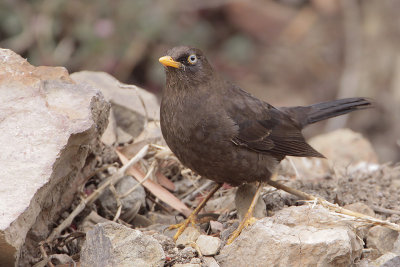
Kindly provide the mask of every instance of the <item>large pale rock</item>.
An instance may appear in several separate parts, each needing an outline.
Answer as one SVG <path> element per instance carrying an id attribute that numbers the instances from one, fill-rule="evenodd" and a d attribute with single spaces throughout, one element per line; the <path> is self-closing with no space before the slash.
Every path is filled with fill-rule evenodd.
<path id="1" fill-rule="evenodd" d="M 349 129 L 340 129 L 335 131 L 313 137 L 308 142 L 310 145 L 326 157 L 326 159 L 314 158 L 306 158 L 290 157 L 283 160 L 281 164 L 281 169 L 283 169 L 283 174 L 288 175 L 294 175 L 295 173 L 292 163 L 293 163 L 301 177 L 308 178 L 308 179 L 319 176 L 324 176 L 328 173 L 333 172 L 333 169 L 344 172 L 349 172 L 359 170 L 360 168 L 365 171 L 372 171 L 377 169 L 378 158 L 370 142 L 359 133 L 354 132 Z"/>
<path id="2" fill-rule="evenodd" d="M 91 267 L 95 266 L 100 267 L 114 266 L 125 267 L 160 267 L 164 266 L 165 255 L 161 245 L 152 237 L 144 234 L 138 230 L 132 229 L 113 222 L 101 223 L 97 225 L 91 230 L 86 233 L 86 241 L 81 252 L 81 267 Z"/>
<path id="3" fill-rule="evenodd" d="M 82 71 L 71 74 L 71 78 L 77 82 L 90 84 L 101 90 L 107 100 L 111 102 L 112 106 L 112 112 L 115 117 L 117 124 L 117 126 L 130 135 L 135 138 L 142 132 L 146 116 L 151 121 L 159 121 L 159 102 L 154 94 L 136 86 L 130 85 L 129 88 L 122 88 L 122 85 L 115 78 L 108 74 L 103 72 Z M 111 138 L 106 138 L 109 143 Z M 117 132 L 117 139 L 120 140 L 120 139 Z"/>
<path id="4" fill-rule="evenodd" d="M 326 157 L 336 164 L 346 166 L 350 163 L 354 164 L 363 161 L 373 163 L 378 163 L 378 158 L 370 142 L 359 133 L 357 133 L 349 129 L 339 129 L 331 132 L 313 137 L 309 141 L 310 145 L 316 149 Z"/>
<path id="5" fill-rule="evenodd" d="M 87 157 L 98 144 L 98 139 L 107 125 L 109 106 L 99 91 L 88 85 L 81 85 L 72 81 L 64 67 L 35 67 L 10 50 L 0 49 L 0 185 L 0 266 L 29 265 L 27 257 L 38 248 L 37 240 L 43 240 L 48 234 L 61 211 L 69 206 L 76 190 L 86 175 L 93 170 L 93 161 L 88 161 L 88 165 L 82 170 Z"/>
<path id="6" fill-rule="evenodd" d="M 339 216 L 332 214 L 323 207 L 300 206 L 286 208 L 278 212 L 272 217 L 263 218 L 242 232 L 240 236 L 230 245 L 225 246 L 216 258 L 221 266 L 290 266 L 294 267 L 307 266 L 349 266 L 362 255 L 363 241 L 357 238 L 353 228 L 341 220 Z"/>

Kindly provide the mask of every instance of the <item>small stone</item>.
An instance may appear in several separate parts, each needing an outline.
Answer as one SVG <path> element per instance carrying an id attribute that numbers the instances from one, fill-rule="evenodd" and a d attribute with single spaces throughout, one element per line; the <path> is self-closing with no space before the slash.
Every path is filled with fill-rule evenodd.
<path id="1" fill-rule="evenodd" d="M 222 232 L 224 229 L 223 224 L 217 221 L 215 221 L 211 220 L 210 223 L 211 233 L 215 234 L 216 233 Z"/>
<path id="2" fill-rule="evenodd" d="M 204 256 L 211 256 L 217 254 L 218 250 L 219 251 L 221 244 L 221 240 L 217 237 L 210 236 L 204 235 L 200 235 L 197 239 L 196 243 L 198 246 L 201 252 Z"/>
<path id="3" fill-rule="evenodd" d="M 205 266 L 210 267 L 220 267 L 220 266 L 217 262 L 213 257 L 203 257 L 203 261 L 205 264 Z"/>
<path id="4" fill-rule="evenodd" d="M 174 264 L 173 267 L 201 267 L 201 264 L 197 264 L 187 263 L 183 264 L 179 263 L 178 264 Z"/>
<path id="5" fill-rule="evenodd" d="M 201 259 L 199 258 L 192 258 L 190 262 L 192 264 L 201 264 Z"/>
<path id="6" fill-rule="evenodd" d="M 185 247 L 185 248 L 181 250 L 179 254 L 181 258 L 187 259 L 191 259 L 197 256 L 197 252 L 194 248 L 189 246 L 190 247 Z"/>
<path id="7" fill-rule="evenodd" d="M 157 233 L 153 233 L 155 234 L 152 234 L 152 237 L 158 241 L 162 247 L 165 253 L 166 252 L 170 252 L 175 254 L 179 252 L 179 249 L 175 247 L 175 244 L 172 238 L 169 237 L 162 234 Z"/>
<path id="8" fill-rule="evenodd" d="M 188 226 L 184 231 L 178 238 L 176 242 L 177 247 L 178 246 L 181 245 L 186 246 L 186 245 L 196 241 L 200 234 L 199 230 L 194 227 Z"/>
<path id="9" fill-rule="evenodd" d="M 81 252 L 81 267 L 102 266 L 145 266 L 160 267 L 164 266 L 165 254 L 160 244 L 153 237 L 148 236 L 137 230 L 131 229 L 122 225 L 112 222 L 98 224 L 91 230 L 86 233 L 86 241 Z"/>
<path id="10" fill-rule="evenodd" d="M 399 232 L 386 228 L 382 226 L 373 226 L 369 231 L 367 235 L 367 247 L 372 248 L 376 248 L 381 254 L 385 254 L 386 252 L 390 252 L 394 249 L 394 245 L 399 236 Z"/>
<path id="11" fill-rule="evenodd" d="M 131 176 L 126 176 L 119 181 L 115 186 L 116 191 L 119 195 L 123 195 L 127 191 L 136 186 L 135 190 L 125 197 L 120 199 L 122 206 L 121 219 L 128 222 L 132 221 L 135 217 L 141 207 L 145 205 L 145 192 L 143 186 L 138 184 L 137 180 Z M 99 199 L 102 206 L 110 211 L 111 213 L 116 214 L 118 208 L 116 199 L 113 193 L 108 189 Z"/>

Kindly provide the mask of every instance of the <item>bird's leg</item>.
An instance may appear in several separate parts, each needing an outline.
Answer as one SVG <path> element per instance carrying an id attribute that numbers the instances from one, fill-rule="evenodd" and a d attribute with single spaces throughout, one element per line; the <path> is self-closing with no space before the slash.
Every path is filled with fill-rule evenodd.
<path id="1" fill-rule="evenodd" d="M 231 235 L 227 241 L 227 245 L 231 244 L 240 234 L 243 229 L 247 226 L 253 224 L 256 220 L 258 220 L 253 217 L 253 212 L 256 205 L 262 188 L 263 183 L 259 182 L 258 183 L 258 184 L 256 192 L 250 205 L 242 221 L 238 227 Z"/>
<path id="2" fill-rule="evenodd" d="M 190 223 L 193 225 L 197 224 L 196 223 L 196 219 L 198 214 L 205 205 L 207 202 L 214 194 L 223 184 L 218 182 L 215 186 L 196 208 L 189 216 L 188 218 L 181 223 L 173 225 L 172 225 L 167 229 L 174 229 L 178 228 L 177 232 L 174 236 L 174 237 L 175 242 L 178 238 L 180 236 Z"/>

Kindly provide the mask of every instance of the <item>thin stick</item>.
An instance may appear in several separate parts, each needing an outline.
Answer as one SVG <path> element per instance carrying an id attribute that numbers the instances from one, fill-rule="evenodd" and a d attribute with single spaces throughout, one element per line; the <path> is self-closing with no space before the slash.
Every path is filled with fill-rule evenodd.
<path id="1" fill-rule="evenodd" d="M 296 178 L 301 176 L 299 174 L 299 173 L 292 159 L 293 158 L 287 157 L 287 159 L 291 165 L 295 172 Z"/>
<path id="2" fill-rule="evenodd" d="M 122 209 L 122 204 L 118 194 L 115 187 L 114 188 L 114 184 L 110 184 L 109 189 L 112 193 L 116 200 L 117 204 L 117 210 L 116 215 L 115 215 L 113 220 L 114 222 L 117 221 L 121 213 Z"/>
<path id="3" fill-rule="evenodd" d="M 117 211 L 113 221 L 117 221 L 119 218 L 121 214 L 122 210 L 122 204 L 121 200 L 131 194 L 136 188 L 144 183 L 151 175 L 154 169 L 155 165 L 155 161 L 153 161 L 146 175 L 142 181 L 141 181 L 126 192 L 124 194 L 120 195 L 116 192 L 115 188 L 112 184 L 110 187 L 110 188 L 116 199 L 117 203 Z"/>
<path id="4" fill-rule="evenodd" d="M 400 215 L 400 211 L 396 210 L 388 209 L 381 207 L 373 205 L 372 204 L 372 209 L 376 212 L 380 213 L 393 214 Z"/>
<path id="5" fill-rule="evenodd" d="M 43 243 L 41 243 L 39 247 L 42 255 L 44 259 L 44 260 L 48 260 L 47 264 L 51 267 L 55 267 L 54 266 L 47 254 L 44 248 Z"/>
<path id="6" fill-rule="evenodd" d="M 81 200 L 79 204 L 69 216 L 57 227 L 53 231 L 45 241 L 49 243 L 53 241 L 55 237 L 59 235 L 62 231 L 70 225 L 76 216 L 80 214 L 85 208 L 87 206 L 91 204 L 98 199 L 111 184 L 114 184 L 124 177 L 126 172 L 131 166 L 135 164 L 146 155 L 149 147 L 149 145 L 145 145 L 128 163 L 123 166 L 113 175 L 109 177 L 102 183 L 98 189 L 97 189 L 90 195 L 86 198 Z"/>
<path id="7" fill-rule="evenodd" d="M 135 189 L 144 183 L 147 179 L 151 177 L 151 175 L 153 172 L 155 168 L 155 162 L 157 161 L 153 161 L 153 162 L 150 167 L 148 171 L 142 181 L 135 185 L 130 189 L 124 193 L 118 196 L 121 198 L 124 198 L 131 194 Z"/>
<path id="8" fill-rule="evenodd" d="M 200 192 L 204 190 L 208 187 L 214 182 L 210 180 L 208 181 L 207 181 L 202 185 L 193 191 L 194 192 L 189 192 L 189 194 L 185 197 L 182 200 L 182 202 L 186 203 L 193 198 Z"/>
<path id="9" fill-rule="evenodd" d="M 296 189 L 291 188 L 272 180 L 268 180 L 266 183 L 276 188 L 297 196 L 304 199 L 309 200 L 315 201 L 317 202 L 326 208 L 337 213 L 346 215 L 354 217 L 359 220 L 365 221 L 364 222 L 376 225 L 380 225 L 396 231 L 400 232 L 400 226 L 396 224 L 386 221 L 380 220 L 376 218 L 356 212 L 346 209 L 341 207 L 336 204 L 333 204 L 322 198 L 315 197 L 311 195 Z"/>

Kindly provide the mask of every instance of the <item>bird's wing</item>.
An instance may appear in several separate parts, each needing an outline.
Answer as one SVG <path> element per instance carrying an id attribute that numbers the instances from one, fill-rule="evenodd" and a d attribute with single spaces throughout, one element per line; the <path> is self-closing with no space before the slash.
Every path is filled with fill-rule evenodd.
<path id="1" fill-rule="evenodd" d="M 287 114 L 260 100 L 241 90 L 235 90 L 235 94 L 238 94 L 238 97 L 233 97 L 234 101 L 228 112 L 232 119 L 239 128 L 237 134 L 232 138 L 232 142 L 237 145 L 242 146 L 260 153 L 272 154 L 280 160 L 287 156 L 318 157 L 324 156 L 312 148 L 305 140 L 301 132 L 301 129 L 291 117 Z"/>

